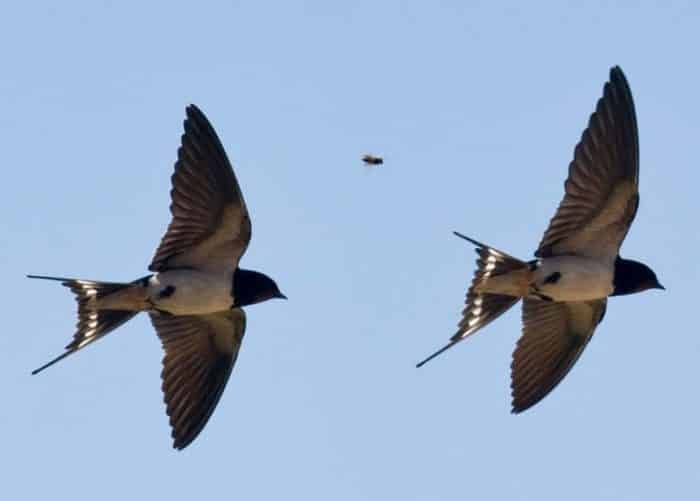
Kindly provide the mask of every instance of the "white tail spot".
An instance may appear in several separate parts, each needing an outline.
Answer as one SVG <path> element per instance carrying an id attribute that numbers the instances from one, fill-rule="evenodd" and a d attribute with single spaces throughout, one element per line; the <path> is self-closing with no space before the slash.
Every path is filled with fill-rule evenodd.
<path id="1" fill-rule="evenodd" d="M 93 297 L 93 296 L 97 295 L 97 291 L 94 287 L 94 283 L 88 282 L 81 280 L 77 280 L 76 282 L 81 288 L 84 294 L 89 298 Z"/>
<path id="2" fill-rule="evenodd" d="M 92 337 L 95 332 L 95 329 L 91 329 L 85 333 L 85 338 L 79 343 L 78 348 L 81 348 L 87 344 L 92 340 Z"/>
<path id="3" fill-rule="evenodd" d="M 484 269 L 484 276 L 487 277 L 491 275 L 491 271 L 495 270 L 497 260 L 496 256 L 492 255 L 489 255 L 486 261 L 486 265 Z"/>
<path id="4" fill-rule="evenodd" d="M 98 323 L 98 312 L 93 311 L 88 314 L 87 330 L 84 335 L 84 339 L 79 343 L 78 348 L 81 348 L 87 344 L 92 340 L 92 336 L 95 334 Z"/>

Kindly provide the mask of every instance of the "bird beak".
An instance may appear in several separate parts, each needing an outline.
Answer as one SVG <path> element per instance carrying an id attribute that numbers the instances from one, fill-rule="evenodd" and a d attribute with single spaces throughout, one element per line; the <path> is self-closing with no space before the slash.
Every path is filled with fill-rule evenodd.
<path id="1" fill-rule="evenodd" d="M 279 292 L 273 297 L 286 300 L 288 299 L 287 296 L 286 296 L 280 292 Z"/>
<path id="2" fill-rule="evenodd" d="M 664 290 L 666 290 L 664 286 L 660 284 L 657 284 L 658 288 L 658 289 L 666 291 Z"/>

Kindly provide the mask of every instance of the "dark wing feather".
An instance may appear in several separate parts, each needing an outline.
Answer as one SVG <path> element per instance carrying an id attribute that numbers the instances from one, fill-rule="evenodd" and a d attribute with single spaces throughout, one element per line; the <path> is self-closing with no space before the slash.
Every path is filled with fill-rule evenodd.
<path id="1" fill-rule="evenodd" d="M 522 412 L 537 403 L 553 390 L 566 375 L 578 359 L 604 315 L 607 299 L 572 303 L 550 302 L 525 298 L 523 302 L 523 335 L 519 340 L 513 356 L 512 368 L 512 409 L 514 413 Z"/>
<path id="2" fill-rule="evenodd" d="M 172 179 L 171 202 L 170 208 L 173 218 L 149 267 L 150 271 L 162 271 L 173 268 L 188 267 L 221 271 L 235 269 L 240 258 L 246 249 L 251 237 L 251 224 L 242 193 L 222 145 L 207 118 L 195 105 L 189 105 L 186 111 L 187 117 L 184 123 L 184 130 Z"/>
<path id="3" fill-rule="evenodd" d="M 235 363 L 245 330 L 245 314 L 240 308 L 223 312 L 198 316 L 175 316 L 151 312 L 150 317 L 165 350 L 163 362 L 162 383 L 167 413 L 170 419 L 175 448 L 182 449 L 191 443 L 203 429 L 218 403 Z"/>
<path id="4" fill-rule="evenodd" d="M 638 189 L 639 153 L 636 116 L 631 90 L 620 67 L 613 67 L 610 73 L 610 81 L 605 84 L 603 94 L 575 151 L 574 158 L 569 167 L 569 176 L 565 183 L 565 195 L 543 238 L 535 255 L 539 257 L 568 254 L 600 258 L 613 262 L 634 218 L 639 201 Z"/>

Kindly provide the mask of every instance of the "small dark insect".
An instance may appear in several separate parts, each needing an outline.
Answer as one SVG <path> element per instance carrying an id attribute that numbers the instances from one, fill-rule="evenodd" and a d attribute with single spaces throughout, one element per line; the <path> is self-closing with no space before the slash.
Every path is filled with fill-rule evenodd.
<path id="1" fill-rule="evenodd" d="M 383 158 L 374 156 L 369 154 L 368 154 L 362 157 L 362 159 L 365 164 L 370 165 L 380 165 L 384 162 Z"/>

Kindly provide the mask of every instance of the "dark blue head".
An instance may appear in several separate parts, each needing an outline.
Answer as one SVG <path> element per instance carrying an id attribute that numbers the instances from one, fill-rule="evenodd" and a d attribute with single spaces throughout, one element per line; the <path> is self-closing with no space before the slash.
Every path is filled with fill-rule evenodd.
<path id="1" fill-rule="evenodd" d="M 618 256 L 615 263 L 615 270 L 613 283 L 614 289 L 612 296 L 629 294 L 643 291 L 651 289 L 665 289 L 659 282 L 653 270 L 644 264 L 636 261 L 624 259 Z"/>
<path id="2" fill-rule="evenodd" d="M 275 298 L 287 299 L 285 295 L 281 293 L 276 283 L 270 277 L 258 272 L 250 270 L 246 270 L 238 268 L 234 272 L 232 288 L 232 295 L 234 298 L 234 307 L 238 307 L 250 305 L 258 303 Z"/>

